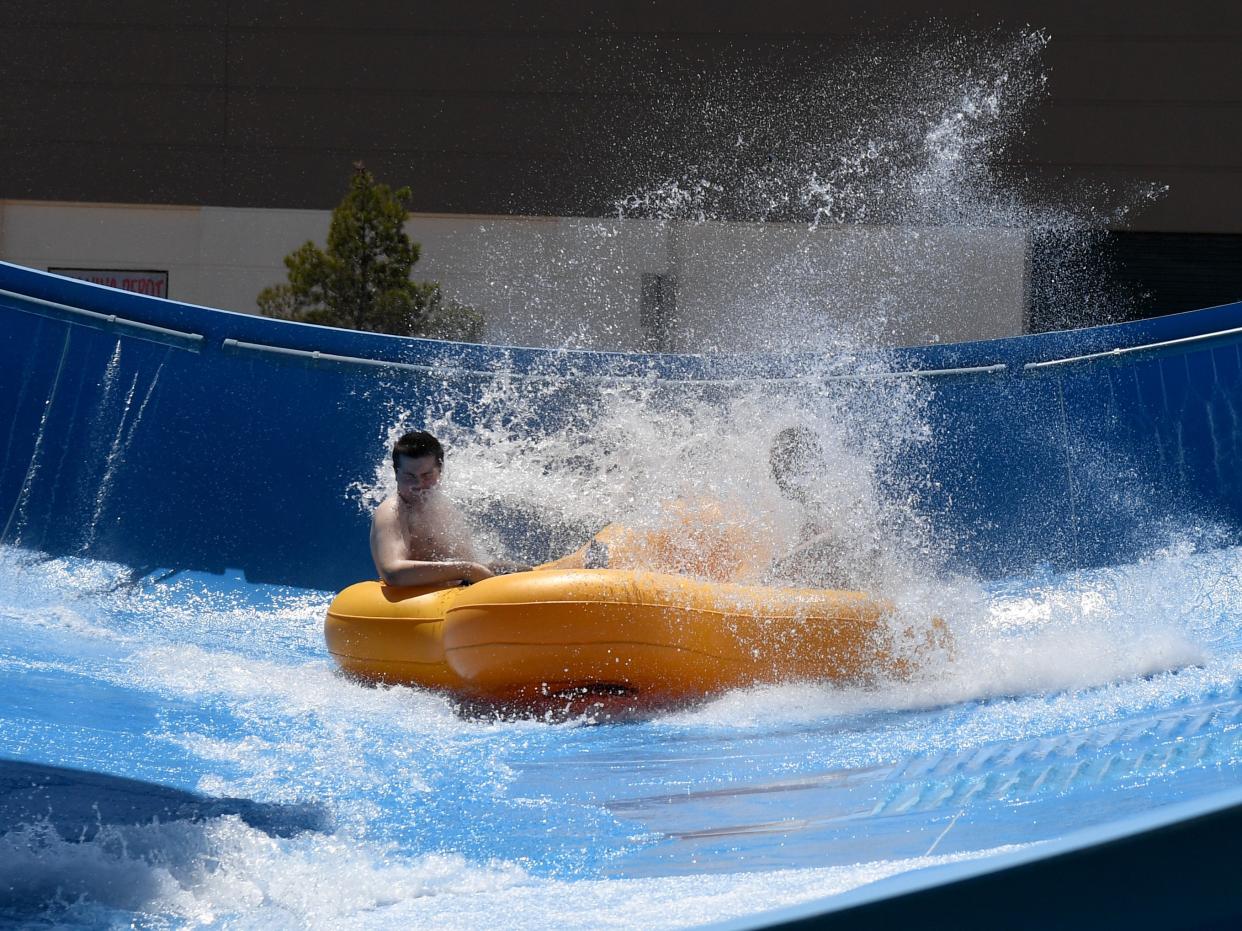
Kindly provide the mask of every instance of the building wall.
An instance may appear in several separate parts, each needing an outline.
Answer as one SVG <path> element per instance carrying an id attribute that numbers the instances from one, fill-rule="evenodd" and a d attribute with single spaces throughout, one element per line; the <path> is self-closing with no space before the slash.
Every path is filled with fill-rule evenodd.
<path id="1" fill-rule="evenodd" d="M 321 0 L 210 3 L 121 0 L 117 2 L 2 0 L 0 12 L 0 198 L 325 209 L 336 203 L 354 159 L 362 158 L 384 179 L 413 186 L 416 211 L 476 214 L 602 215 L 615 199 L 678 163 L 699 127 L 693 120 L 662 124 L 652 118 L 683 100 L 688 115 L 713 102 L 710 89 L 732 81 L 757 120 L 774 116 L 763 97 L 865 45 L 899 63 L 911 36 L 990 34 L 1028 28 L 1047 30 L 1047 93 L 1026 120 L 1027 131 L 1001 167 L 1067 191 L 1078 183 L 1119 192 L 1146 182 L 1168 185 L 1168 194 L 1139 212 L 1112 218 L 1118 227 L 1175 232 L 1242 233 L 1242 4 L 1216 0 L 1181 5 L 1159 0 L 1104 0 L 1088 4 L 1028 0 L 915 2 L 911 0 L 780 0 L 759 5 L 690 0 L 673 4 L 606 0 L 502 4 L 478 0 L 441 4 L 386 0 L 346 6 Z"/>
<path id="2" fill-rule="evenodd" d="M 599 0 L 507 4 L 469 0 L 449 5 L 383 0 L 347 7 L 323 0 L 205 3 L 0 0 L 0 199 L 47 202 L 46 225 L 69 204 L 152 205 L 152 226 L 103 243 L 74 223 L 54 250 L 59 264 L 80 265 L 127 242 L 135 261 L 170 249 L 173 296 L 245 310 L 293 244 L 323 235 L 322 213 L 338 202 L 356 159 L 388 183 L 409 185 L 426 255 L 418 270 L 486 309 L 493 339 L 621 346 L 700 346 L 714 320 L 717 346 L 743 339 L 727 320 L 746 319 L 757 339 L 773 340 L 816 307 L 831 323 L 851 308 L 850 325 L 886 341 L 997 335 L 1023 316 L 1053 328 L 1181 309 L 1146 253 L 1118 252 L 1120 296 L 1100 302 L 1098 277 L 1083 287 L 1010 227 L 1038 228 L 1059 210 L 1120 232 L 1161 234 L 1160 244 L 1179 252 L 1196 301 L 1220 303 L 1242 297 L 1235 242 L 1204 251 L 1205 236 L 1242 238 L 1242 4 L 1211 0 L 1180 6 L 1157 0 L 1103 0 L 1090 4 L 1021 0 L 981 4 L 964 0 L 779 0 L 759 6 L 698 0 L 670 3 Z M 936 225 L 936 219 L 886 214 L 878 196 L 861 219 L 873 227 L 809 236 L 773 223 L 767 231 L 670 224 L 664 237 L 637 225 L 597 235 L 594 220 L 536 218 L 616 217 L 618 200 L 723 158 L 719 140 L 753 136 L 739 172 L 762 173 L 774 147 L 840 142 L 849 153 L 857 112 L 892 91 L 884 72 L 910 73 L 917 50 L 940 49 L 949 72 L 972 54 L 987 56 L 1024 30 L 1045 30 L 1050 40 L 1038 58 L 1047 81 L 989 166 L 1053 211 L 1032 217 L 972 217 L 964 224 L 991 227 L 1000 252 L 1033 256 L 1034 282 L 1016 283 L 1009 258 L 987 257 L 988 233 L 946 261 L 947 232 L 917 242 L 894 229 Z M 635 334 L 627 322 L 641 317 L 642 275 L 664 275 L 677 262 L 677 331 Z M 834 70 L 848 76 L 860 57 L 885 63 L 844 86 L 816 83 Z M 719 204 L 709 215 L 721 221 L 754 220 L 755 202 Z M 989 281 L 971 271 L 996 264 L 1006 270 Z M 870 254 L 879 264 L 867 270 L 850 259 Z M 119 210 L 117 224 L 147 223 Z M 809 271 L 806 246 L 825 267 Z"/>
<path id="3" fill-rule="evenodd" d="M 905 345 L 1014 335 L 1023 331 L 1027 238 L 1023 231 L 836 227 L 810 228 L 804 224 L 699 223 L 498 216 L 413 215 L 406 228 L 423 249 L 414 277 L 441 282 L 447 293 L 483 311 L 489 341 L 512 345 L 572 346 L 611 350 L 661 349 L 682 351 L 788 348 L 791 337 L 821 345 L 860 337 L 879 345 Z M 77 267 L 168 271 L 171 299 L 253 314 L 260 289 L 285 280 L 284 257 L 308 239 L 323 245 L 330 220 L 329 211 L 0 201 L 0 259 L 36 268 Z M 660 276 L 671 296 L 654 322 L 643 306 L 644 276 Z"/>

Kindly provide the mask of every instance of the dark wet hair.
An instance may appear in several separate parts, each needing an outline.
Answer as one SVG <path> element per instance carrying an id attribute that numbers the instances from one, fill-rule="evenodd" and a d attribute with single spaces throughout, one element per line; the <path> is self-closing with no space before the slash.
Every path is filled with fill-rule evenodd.
<path id="1" fill-rule="evenodd" d="M 444 457 L 443 447 L 436 437 L 425 431 L 414 431 L 405 433 L 395 443 L 392 450 L 392 461 L 394 469 L 400 469 L 400 459 L 402 455 L 416 458 L 428 455 L 434 455 L 437 465 L 443 465 Z"/>
<path id="2" fill-rule="evenodd" d="M 815 470 L 822 470 L 825 466 L 825 453 L 815 433 L 806 426 L 793 426 L 780 430 L 773 439 L 770 449 L 769 458 L 771 473 L 781 491 L 786 491 L 795 484 L 793 476 Z"/>

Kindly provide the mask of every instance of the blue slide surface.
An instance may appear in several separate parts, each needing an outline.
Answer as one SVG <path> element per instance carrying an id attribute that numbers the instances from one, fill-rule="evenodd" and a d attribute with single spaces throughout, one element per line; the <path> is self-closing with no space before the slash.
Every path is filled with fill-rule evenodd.
<path id="1" fill-rule="evenodd" d="M 1242 892 L 1228 882 L 1242 768 L 1242 303 L 1119 325 L 985 342 L 838 355 L 728 356 L 630 355 L 464 345 L 349 332 L 177 304 L 0 263 L 0 636 L 0 888 L 11 892 L 0 919 L 108 928 L 151 915 L 178 925 L 552 927 L 589 916 L 646 927 L 852 927 L 884 920 L 935 927 L 1159 926 L 1227 926 L 1242 919 Z M 579 435 L 607 449 L 617 407 L 636 395 L 661 415 L 823 405 L 869 446 L 868 474 L 931 540 L 932 601 L 954 617 L 958 652 L 925 679 L 855 690 L 803 685 L 745 692 L 649 721 L 594 726 L 465 718 L 441 698 L 406 689 L 366 689 L 333 676 L 319 630 L 330 593 L 373 572 L 367 548 L 368 509 L 396 422 L 506 438 L 526 452 L 570 449 Z M 472 512 L 499 545 L 532 560 L 558 556 L 584 525 L 542 526 L 530 509 L 496 492 Z M 497 457 L 528 483 L 561 481 L 544 460 Z M 503 490 L 500 471 L 477 480 Z"/>

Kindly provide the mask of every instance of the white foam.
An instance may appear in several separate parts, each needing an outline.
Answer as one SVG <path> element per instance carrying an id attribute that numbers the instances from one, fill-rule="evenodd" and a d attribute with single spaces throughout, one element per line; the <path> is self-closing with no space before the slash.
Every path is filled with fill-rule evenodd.
<path id="1" fill-rule="evenodd" d="M 102 640 L 124 641 L 130 639 L 116 631 L 91 621 L 73 608 L 62 604 L 54 604 L 41 607 L 24 608 L 8 607 L 0 609 L 0 624 L 11 624 L 28 628 L 68 633 L 82 638 Z"/>
<path id="2" fill-rule="evenodd" d="M 1035 731 L 1077 726 L 1076 716 L 1100 717 L 1116 707 L 1154 705 L 1230 686 L 1237 679 L 1239 658 L 1208 618 L 1237 615 L 1242 588 L 1237 581 L 1242 549 L 1200 554 L 1177 548 L 1139 565 L 1077 573 L 990 595 L 965 583 L 911 586 L 898 623 L 920 625 L 933 615 L 942 615 L 952 635 L 950 649 L 912 654 L 919 668 L 911 678 L 854 688 L 824 683 L 804 683 L 761 687 L 729 693 L 703 705 L 660 718 L 663 724 L 763 728 L 879 711 L 927 709 L 970 701 L 1026 697 L 986 716 L 998 736 L 1026 727 Z"/>
<path id="3" fill-rule="evenodd" d="M 26 826 L 0 836 L 0 887 L 7 889 L 8 906 L 27 916 L 87 919 L 112 909 L 201 926 L 241 928 L 368 928 L 401 927 L 543 929 L 550 927 L 623 927 L 680 928 L 833 895 L 901 872 L 984 855 L 915 858 L 818 869 L 683 876 L 648 879 L 569 880 L 534 877 L 513 862 L 472 863 L 457 855 L 406 855 L 392 845 L 363 842 L 354 837 L 313 833 L 277 840 L 230 815 L 200 823 L 178 822 L 123 827 L 106 824 L 90 842 L 65 841 L 46 823 Z"/>

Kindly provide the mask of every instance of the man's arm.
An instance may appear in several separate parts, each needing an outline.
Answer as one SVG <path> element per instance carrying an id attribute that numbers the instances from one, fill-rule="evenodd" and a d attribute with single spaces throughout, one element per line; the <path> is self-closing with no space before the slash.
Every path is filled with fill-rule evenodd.
<path id="1" fill-rule="evenodd" d="M 486 566 L 468 560 L 431 561 L 409 559 L 400 525 L 400 519 L 394 503 L 390 500 L 380 505 L 373 516 L 370 539 L 372 556 L 381 579 L 390 586 L 399 587 L 426 585 L 460 580 L 473 583 L 489 577 L 493 574 Z"/>
<path id="2" fill-rule="evenodd" d="M 485 564 L 493 575 L 502 575 L 530 571 L 533 567 L 526 563 L 522 563 L 510 560 L 491 560 Z"/>
<path id="3" fill-rule="evenodd" d="M 844 569 L 845 553 L 840 541 L 832 533 L 822 533 L 802 541 L 782 557 L 775 561 L 770 570 L 770 575 L 780 580 L 817 587 L 837 587 L 848 586 L 847 574 Z"/>
<path id="4" fill-rule="evenodd" d="M 439 513 L 442 521 L 442 544 L 446 549 L 446 557 L 485 565 L 492 575 L 499 575 L 530 570 L 530 565 L 509 560 L 488 558 L 479 551 L 462 512 L 452 503 L 442 499 L 442 509 Z"/>

